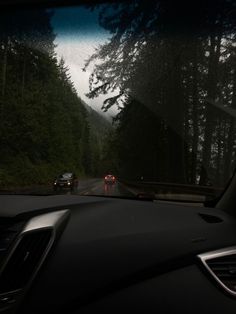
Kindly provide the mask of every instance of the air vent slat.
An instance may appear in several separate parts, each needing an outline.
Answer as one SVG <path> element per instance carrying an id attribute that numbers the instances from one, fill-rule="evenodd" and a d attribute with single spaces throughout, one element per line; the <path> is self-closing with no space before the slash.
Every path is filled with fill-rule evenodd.
<path id="1" fill-rule="evenodd" d="M 235 265 L 231 265 L 233 264 L 229 265 L 219 265 L 215 266 L 214 264 L 214 266 L 208 265 L 210 266 L 212 270 L 217 271 L 225 270 L 230 268 L 231 269 L 235 268 Z"/>
<path id="2" fill-rule="evenodd" d="M 230 260 L 220 261 L 216 262 L 218 261 L 211 262 L 213 261 L 209 261 L 208 264 L 213 266 L 216 265 L 230 265 L 228 264 L 236 265 L 236 260 L 232 260 L 232 259 Z"/>
<path id="3" fill-rule="evenodd" d="M 221 275 L 217 274 L 216 274 L 219 279 L 223 281 L 227 280 L 231 281 L 236 280 L 236 276 L 233 276 L 229 274 L 219 274 Z"/>
<path id="4" fill-rule="evenodd" d="M 10 258 L 0 277 L 0 293 L 5 292 L 16 290 L 24 287 L 30 279 L 43 257 L 49 245 L 50 241 L 52 237 L 52 229 L 47 229 L 45 230 L 39 230 L 32 232 L 24 234 Z"/>

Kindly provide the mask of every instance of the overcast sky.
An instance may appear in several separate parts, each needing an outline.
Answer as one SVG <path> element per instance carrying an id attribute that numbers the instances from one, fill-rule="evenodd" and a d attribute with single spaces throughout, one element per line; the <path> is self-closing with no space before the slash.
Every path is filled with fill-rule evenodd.
<path id="1" fill-rule="evenodd" d="M 68 66 L 71 77 L 78 94 L 84 101 L 94 109 L 101 112 L 101 107 L 105 99 L 111 95 L 101 96 L 95 99 L 89 99 L 84 95 L 89 92 L 89 77 L 92 71 L 92 66 L 89 67 L 86 72 L 82 71 L 86 60 L 92 55 L 95 50 L 95 48 L 109 40 L 110 34 L 98 25 L 98 10 L 91 11 L 83 7 L 74 7 L 72 8 L 62 8 L 55 10 L 52 22 L 56 36 L 55 44 L 57 45 L 56 52 L 59 58 L 63 57 L 67 66 Z M 107 115 L 113 115 L 118 111 L 114 108 L 108 111 Z"/>

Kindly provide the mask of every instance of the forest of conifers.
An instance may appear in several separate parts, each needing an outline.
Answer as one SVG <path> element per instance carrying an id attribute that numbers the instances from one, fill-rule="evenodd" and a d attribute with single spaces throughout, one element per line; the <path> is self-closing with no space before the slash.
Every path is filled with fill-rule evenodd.
<path id="1" fill-rule="evenodd" d="M 63 172 L 73 171 L 80 176 L 96 175 L 98 171 L 99 161 L 98 157 L 100 148 L 96 134 L 92 134 L 90 120 L 96 125 L 98 118 L 95 113 L 89 115 L 77 94 L 63 60 L 57 61 L 55 53 L 54 41 L 55 37 L 50 22 L 52 13 L 40 9 L 40 10 L 13 12 L 1 12 L 0 31 L 0 115 L 1 119 L 0 128 L 0 177 L 1 185 L 35 184 L 52 182 L 53 178 Z"/>
<path id="2" fill-rule="evenodd" d="M 222 186 L 229 179 L 235 166 L 236 144 L 235 140 L 236 130 L 235 116 L 236 108 L 236 8 L 234 0 L 198 1 L 153 1 L 136 0 L 128 2 L 105 4 L 100 7 L 91 5 L 90 9 L 100 10 L 99 24 L 111 34 L 109 41 L 105 43 L 85 63 L 85 71 L 90 63 L 96 64 L 90 80 L 90 91 L 87 97 L 94 98 L 102 94 L 118 93 L 105 101 L 103 105 L 104 111 L 117 104 L 121 110 L 114 120 L 113 129 L 97 138 L 87 112 L 73 86 L 63 60 L 58 63 L 55 55 L 54 34 L 50 21 L 53 13 L 45 10 L 34 10 L 29 16 L 28 12 L 1 16 L 0 28 L 0 182 L 45 183 L 60 171 L 74 170 L 78 175 L 99 176 L 110 170 L 120 177 L 136 180 L 142 177 L 146 180 Z"/>
<path id="3" fill-rule="evenodd" d="M 120 175 L 135 179 L 142 177 L 147 180 L 222 186 L 227 182 L 235 166 L 236 145 L 235 141 L 236 129 L 235 119 L 236 99 L 236 2 L 232 0 L 198 1 L 150 1 L 138 0 L 105 6 L 100 15 L 100 24 L 112 34 L 110 41 L 101 47 L 87 62 L 86 66 L 93 62 L 98 62 L 91 79 L 89 96 L 93 97 L 111 90 L 118 90 L 117 95 L 108 99 L 104 104 L 105 109 L 118 103 L 123 109 L 116 118 L 117 129 L 111 141 L 111 147 L 116 147 L 117 155 L 117 163 Z"/>

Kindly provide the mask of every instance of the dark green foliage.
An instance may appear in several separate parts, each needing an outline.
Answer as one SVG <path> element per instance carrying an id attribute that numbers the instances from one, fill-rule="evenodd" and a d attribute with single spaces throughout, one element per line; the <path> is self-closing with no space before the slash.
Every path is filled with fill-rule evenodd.
<path id="1" fill-rule="evenodd" d="M 165 136 L 165 131 L 158 116 L 153 112 L 149 110 L 142 104 L 132 99 L 128 99 L 125 107 L 117 117 L 119 123 L 116 130 L 116 141 L 113 141 L 112 146 L 118 149 L 119 173 L 121 177 L 134 180 L 138 180 L 142 177 L 151 181 L 159 177 L 159 180 L 167 180 L 162 172 L 164 168 L 165 162 L 164 155 L 165 157 L 165 147 L 164 142 Z M 160 135 L 160 138 L 155 137 L 156 133 Z M 160 160 L 157 165 L 156 160 Z"/>
<path id="2" fill-rule="evenodd" d="M 97 149 L 93 153 L 93 142 L 91 138 L 88 115 L 81 100 L 77 95 L 69 76 L 63 60 L 58 63 L 54 54 L 54 36 L 50 23 L 51 13 L 41 10 L 31 11 L 23 11 L 16 14 L 8 14 L 13 20 L 4 19 L 1 15 L 0 61 L 0 114 L 1 118 L 0 131 L 0 185 L 17 185 L 37 183 L 45 184 L 52 181 L 55 176 L 64 171 L 73 171 L 79 176 L 92 174 L 92 159 Z"/>
<path id="3" fill-rule="evenodd" d="M 236 108 L 236 62 L 236 51 L 235 47 L 236 37 L 236 5 L 234 0 L 200 1 L 154 1 L 136 0 L 127 2 L 104 4 L 100 13 L 100 25 L 110 31 L 111 39 L 100 48 L 87 62 L 85 69 L 91 62 L 98 61 L 90 80 L 90 92 L 88 96 L 92 98 L 118 90 L 117 95 L 104 102 L 104 110 L 116 104 L 122 109 L 116 121 L 117 130 L 110 148 L 117 147 L 119 174 L 124 177 L 137 178 L 144 175 L 149 180 L 188 183 L 212 184 L 223 186 L 232 174 L 234 168 L 236 151 L 236 127 L 234 118 L 224 112 L 224 108 Z M 220 103 L 220 109 L 215 104 Z"/>

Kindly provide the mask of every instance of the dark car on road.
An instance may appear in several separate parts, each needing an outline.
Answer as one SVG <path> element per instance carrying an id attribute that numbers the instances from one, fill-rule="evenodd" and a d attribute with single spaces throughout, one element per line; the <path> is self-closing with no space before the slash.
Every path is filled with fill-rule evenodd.
<path id="1" fill-rule="evenodd" d="M 73 173 L 67 172 L 69 173 L 64 173 L 58 176 L 54 181 L 54 190 L 56 190 L 64 188 L 68 188 L 72 190 L 74 190 L 78 185 L 78 181 L 77 176 Z"/>

